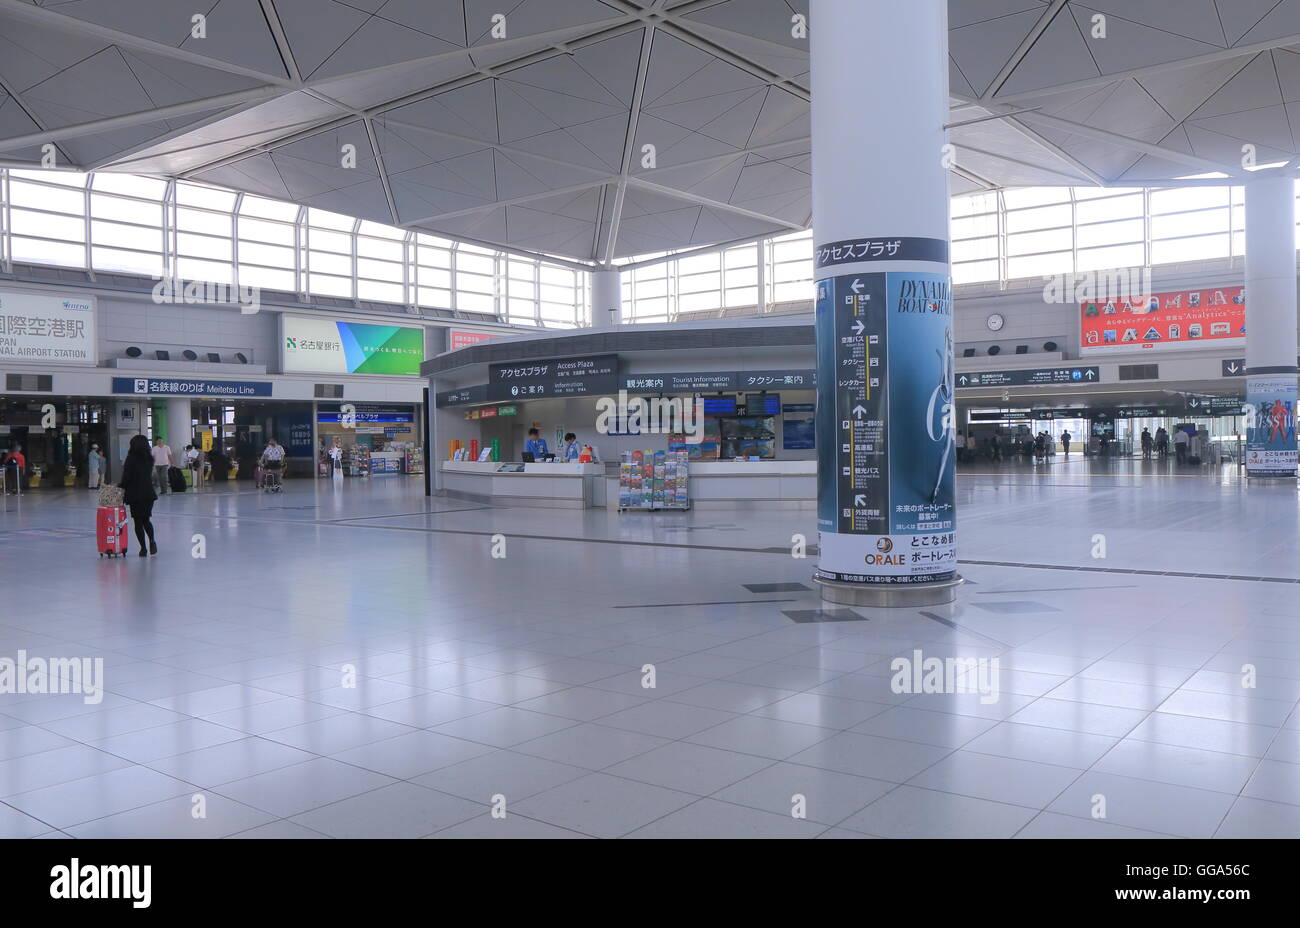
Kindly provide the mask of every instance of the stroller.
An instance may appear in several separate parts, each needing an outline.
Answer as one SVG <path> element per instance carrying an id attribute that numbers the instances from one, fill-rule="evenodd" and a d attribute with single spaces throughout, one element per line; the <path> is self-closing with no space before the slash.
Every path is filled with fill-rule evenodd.
<path id="1" fill-rule="evenodd" d="M 257 472 L 255 476 L 258 487 L 265 492 L 277 493 L 282 492 L 281 467 L 267 466 L 267 462 L 259 461 Z"/>

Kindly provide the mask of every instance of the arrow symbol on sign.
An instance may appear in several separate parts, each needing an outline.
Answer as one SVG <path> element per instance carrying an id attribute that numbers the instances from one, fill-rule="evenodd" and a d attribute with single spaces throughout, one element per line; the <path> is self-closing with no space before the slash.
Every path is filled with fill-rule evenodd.
<path id="1" fill-rule="evenodd" d="M 1238 368 L 1235 362 L 1229 362 L 1228 369 L 1230 373 L 1235 373 Z"/>
<path id="2" fill-rule="evenodd" d="M 865 328 L 863 324 L 859 318 L 854 320 L 853 330 L 854 334 L 861 335 Z"/>
<path id="3" fill-rule="evenodd" d="M 959 381 L 961 385 L 966 385 L 968 381 L 967 375 L 962 375 Z"/>
<path id="4" fill-rule="evenodd" d="M 1086 377 L 1091 380 L 1095 375 L 1091 369 L 1085 372 Z"/>
<path id="5" fill-rule="evenodd" d="M 864 494 L 857 494 L 854 498 L 854 505 L 857 507 L 865 507 L 866 503 Z"/>
<path id="6" fill-rule="evenodd" d="M 849 288 L 856 294 L 860 294 L 862 289 L 863 285 L 860 279 L 855 278 L 853 283 Z"/>
<path id="7" fill-rule="evenodd" d="M 859 405 L 856 405 L 852 411 L 856 418 L 860 420 L 861 418 L 867 411 L 866 409 Z"/>

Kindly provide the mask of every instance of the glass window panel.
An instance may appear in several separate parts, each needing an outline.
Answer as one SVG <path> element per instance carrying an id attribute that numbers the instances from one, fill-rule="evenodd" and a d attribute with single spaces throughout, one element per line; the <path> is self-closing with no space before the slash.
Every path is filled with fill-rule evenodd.
<path id="1" fill-rule="evenodd" d="M 1228 205 L 1230 196 L 1228 188 L 1216 186 L 1178 188 L 1152 191 L 1150 195 L 1150 208 L 1153 216 L 1167 213 Z"/>
<path id="2" fill-rule="evenodd" d="M 1229 237 L 1227 233 L 1218 235 L 1210 235 L 1192 238 L 1153 241 L 1151 245 L 1152 264 L 1170 263 L 1226 257 L 1229 253 Z"/>
<path id="3" fill-rule="evenodd" d="M 352 294 L 352 280 L 347 277 L 342 277 L 312 272 L 309 276 L 309 282 L 308 286 L 309 292 L 321 295 L 350 298 Z"/>
<path id="4" fill-rule="evenodd" d="M 1009 256 L 1018 256 L 1051 251 L 1058 251 L 1071 248 L 1072 230 L 1068 228 L 1056 230 L 1024 233 L 1007 236 L 1007 252 Z"/>
<path id="5" fill-rule="evenodd" d="M 1081 203 L 1076 206 L 1076 221 L 1080 224 L 1120 219 L 1142 218 L 1143 199 L 1140 194 L 1126 196 L 1098 199 Z"/>
<path id="6" fill-rule="evenodd" d="M 153 226 L 162 226 L 162 208 L 160 204 L 143 202 L 107 196 L 102 194 L 91 194 L 91 213 L 94 218 L 107 219 Z"/>
<path id="7" fill-rule="evenodd" d="M 484 294 L 461 290 L 457 292 L 457 308 L 463 310 L 491 314 L 496 314 L 494 297 L 490 294 Z"/>
<path id="8" fill-rule="evenodd" d="M 418 269 L 418 278 L 420 287 L 434 287 L 442 289 L 450 289 L 452 285 L 450 271 L 445 269 L 433 268 L 422 266 Z"/>
<path id="9" fill-rule="evenodd" d="M 952 265 L 953 282 L 958 284 L 996 280 L 998 279 L 998 264 L 996 260 L 956 264 Z"/>
<path id="10" fill-rule="evenodd" d="M 297 205 L 269 199 L 248 194 L 245 194 L 240 206 L 240 215 L 287 221 L 296 221 L 299 209 Z"/>
<path id="11" fill-rule="evenodd" d="M 953 262 L 974 260 L 991 258 L 996 259 L 998 255 L 998 238 L 984 238 L 951 243 L 951 253 Z"/>
<path id="12" fill-rule="evenodd" d="M 1072 271 L 1072 255 L 1069 251 L 1056 254 L 1037 255 L 1028 257 L 1017 257 L 1008 259 L 1008 278 L 1013 279 L 1040 276 L 1044 276 Z"/>
<path id="13" fill-rule="evenodd" d="M 803 281 L 799 282 L 776 282 L 773 287 L 773 300 L 778 303 L 812 300 L 814 287 L 811 281 Z"/>
<path id="14" fill-rule="evenodd" d="M 1140 242 L 1144 236 L 1142 218 L 1128 220 L 1110 222 L 1078 227 L 1076 233 L 1078 246 L 1082 248 L 1123 243 Z"/>
<path id="15" fill-rule="evenodd" d="M 293 292 L 296 288 L 293 270 L 277 270 L 241 264 L 239 268 L 239 281 L 242 286 L 251 286 Z"/>
<path id="16" fill-rule="evenodd" d="M 457 270 L 461 273 L 469 272 L 490 275 L 495 273 L 495 261 L 493 256 L 458 250 L 456 261 Z"/>
<path id="17" fill-rule="evenodd" d="M 308 260 L 308 268 L 314 275 L 324 273 L 350 277 L 352 273 L 352 264 L 350 256 L 344 256 L 326 252 L 318 252 L 314 250 L 309 253 Z"/>
<path id="18" fill-rule="evenodd" d="M 315 228 L 311 228 L 308 234 L 308 242 L 312 251 L 328 251 L 340 254 L 351 255 L 352 247 L 352 239 L 351 235 Z"/>
<path id="19" fill-rule="evenodd" d="M 757 287 L 743 287 L 734 289 L 727 289 L 725 299 L 725 305 L 730 306 L 752 306 L 757 304 L 758 300 L 757 291 Z"/>
<path id="20" fill-rule="evenodd" d="M 239 247 L 239 256 L 241 267 L 248 264 L 266 265 L 272 267 L 292 270 L 294 266 L 293 248 L 291 248 L 241 241 Z"/>
<path id="21" fill-rule="evenodd" d="M 401 284 L 386 283 L 363 279 L 357 282 L 358 299 L 372 300 L 400 304 L 404 303 L 403 288 Z"/>
<path id="22" fill-rule="evenodd" d="M 1032 209 L 1008 211 L 1006 215 L 1006 230 L 1011 233 L 1059 227 L 1069 227 L 1072 221 L 1070 205 L 1048 206 Z"/>
<path id="23" fill-rule="evenodd" d="M 418 302 L 421 306 L 450 309 L 452 303 L 450 289 L 439 289 L 421 286 L 417 292 Z"/>
<path id="24" fill-rule="evenodd" d="M 362 220 L 359 230 L 360 235 L 395 241 L 399 243 L 404 241 L 406 234 L 405 230 L 396 227 L 367 220 Z"/>
<path id="25" fill-rule="evenodd" d="M 68 267 L 85 267 L 85 250 L 83 244 L 71 244 L 34 240 L 15 235 L 12 240 L 12 256 L 14 261 L 22 262 L 57 265 Z"/>
<path id="26" fill-rule="evenodd" d="M 1036 207 L 1050 204 L 1067 203 L 1071 200 L 1071 190 L 1067 187 L 1029 187 L 1003 191 L 1003 200 L 1007 210 L 1014 210 L 1026 207 Z"/>
<path id="27" fill-rule="evenodd" d="M 161 261 L 162 241 L 162 233 L 160 229 L 148 229 L 108 222 L 93 221 L 91 225 L 91 237 L 94 244 L 114 246 L 157 252 Z"/>
<path id="28" fill-rule="evenodd" d="M 10 201 L 13 206 L 21 206 L 76 215 L 84 215 L 85 197 L 84 191 L 21 182 L 10 180 Z"/>
<path id="29" fill-rule="evenodd" d="M 998 234 L 998 223 L 997 214 L 955 219 L 950 223 L 950 235 L 952 239 L 965 239 L 984 236 L 994 235 Z"/>
<path id="30" fill-rule="evenodd" d="M 357 236 L 357 252 L 359 256 L 397 261 L 403 261 L 403 243 L 399 241 L 393 241 Z"/>
<path id="31" fill-rule="evenodd" d="M 357 272 L 360 277 L 376 280 L 401 283 L 403 278 L 403 269 L 401 264 L 391 262 L 360 258 L 357 262 Z"/>
<path id="32" fill-rule="evenodd" d="M 995 193 L 980 193 L 952 198 L 951 214 L 953 218 L 968 216 L 980 213 L 996 212 L 997 208 L 997 198 Z"/>
<path id="33" fill-rule="evenodd" d="M 295 244 L 294 227 L 286 224 L 241 216 L 237 221 L 238 234 L 241 241 L 252 241 L 289 246 Z"/>
<path id="34" fill-rule="evenodd" d="M 167 182 L 158 179 L 128 174 L 101 172 L 93 175 L 92 190 L 108 193 L 116 193 L 159 201 L 166 195 Z"/>
<path id="35" fill-rule="evenodd" d="M 85 233 L 84 219 L 75 217 L 51 215 L 19 209 L 11 209 L 12 231 L 17 234 L 62 239 L 66 241 L 80 243 L 84 241 Z"/>
<path id="36" fill-rule="evenodd" d="M 162 259 L 160 254 L 152 254 L 95 246 L 92 250 L 92 266 L 98 270 L 107 270 L 138 274 L 151 277 L 162 277 Z"/>
<path id="37" fill-rule="evenodd" d="M 568 305 L 572 308 L 575 298 L 574 286 L 557 286 L 542 284 L 539 288 L 539 294 L 541 299 L 548 302 Z"/>
<path id="38" fill-rule="evenodd" d="M 184 280 L 198 280 L 219 282 L 228 284 L 233 282 L 233 272 L 230 264 L 212 261 L 200 260 L 183 256 L 177 258 L 177 275 Z"/>
<path id="39" fill-rule="evenodd" d="M 231 245 L 229 239 L 221 239 L 181 232 L 177 234 L 177 253 L 181 255 L 230 261 L 231 256 Z"/>
<path id="40" fill-rule="evenodd" d="M 351 232 L 356 223 L 355 218 L 315 208 L 308 208 L 307 223 L 314 228 L 320 228 Z"/>
<path id="41" fill-rule="evenodd" d="M 68 171 L 11 169 L 9 173 L 11 178 L 31 180 L 40 182 L 84 189 L 89 175 L 83 173 Z"/>
<path id="42" fill-rule="evenodd" d="M 1086 271 L 1138 267 L 1142 266 L 1144 261 L 1144 246 L 1140 243 L 1095 248 L 1079 249 L 1077 256 L 1077 270 Z"/>
<path id="43" fill-rule="evenodd" d="M 182 182 L 178 182 L 176 188 L 176 199 L 178 204 L 205 208 L 230 213 L 234 208 L 236 197 L 234 192 L 195 185 Z"/>
<path id="44" fill-rule="evenodd" d="M 1229 231 L 1229 214 L 1225 208 L 1205 211 L 1162 216 L 1153 216 L 1151 220 L 1151 239 L 1165 239 L 1177 237 Z"/>
<path id="45" fill-rule="evenodd" d="M 1074 187 L 1073 191 L 1076 201 L 1107 198 L 1117 196 L 1122 196 L 1133 193 L 1141 194 L 1141 188 L 1099 187 Z"/>

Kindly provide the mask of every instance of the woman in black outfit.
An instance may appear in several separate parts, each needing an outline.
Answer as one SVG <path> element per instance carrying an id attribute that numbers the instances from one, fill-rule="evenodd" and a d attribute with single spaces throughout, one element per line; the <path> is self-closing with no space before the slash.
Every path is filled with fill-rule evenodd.
<path id="1" fill-rule="evenodd" d="M 124 501 L 129 507 L 135 527 L 135 533 L 140 546 L 139 556 L 158 553 L 151 518 L 154 502 L 157 498 L 153 486 L 153 459 L 148 439 L 142 435 L 137 435 L 131 439 L 123 468 L 122 478 L 119 485 L 124 491 Z M 145 541 L 147 535 L 148 541 L 147 551 Z"/>

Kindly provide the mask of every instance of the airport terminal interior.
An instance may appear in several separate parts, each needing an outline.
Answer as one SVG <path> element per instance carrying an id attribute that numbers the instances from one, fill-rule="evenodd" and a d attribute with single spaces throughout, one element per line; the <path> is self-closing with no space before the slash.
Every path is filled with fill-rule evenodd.
<path id="1" fill-rule="evenodd" d="M 1300 0 L 531 0 L 404 3 L 400 0 L 0 1 L 0 838 L 1300 838 L 1300 500 L 1297 496 L 1297 182 L 1300 172 Z"/>

